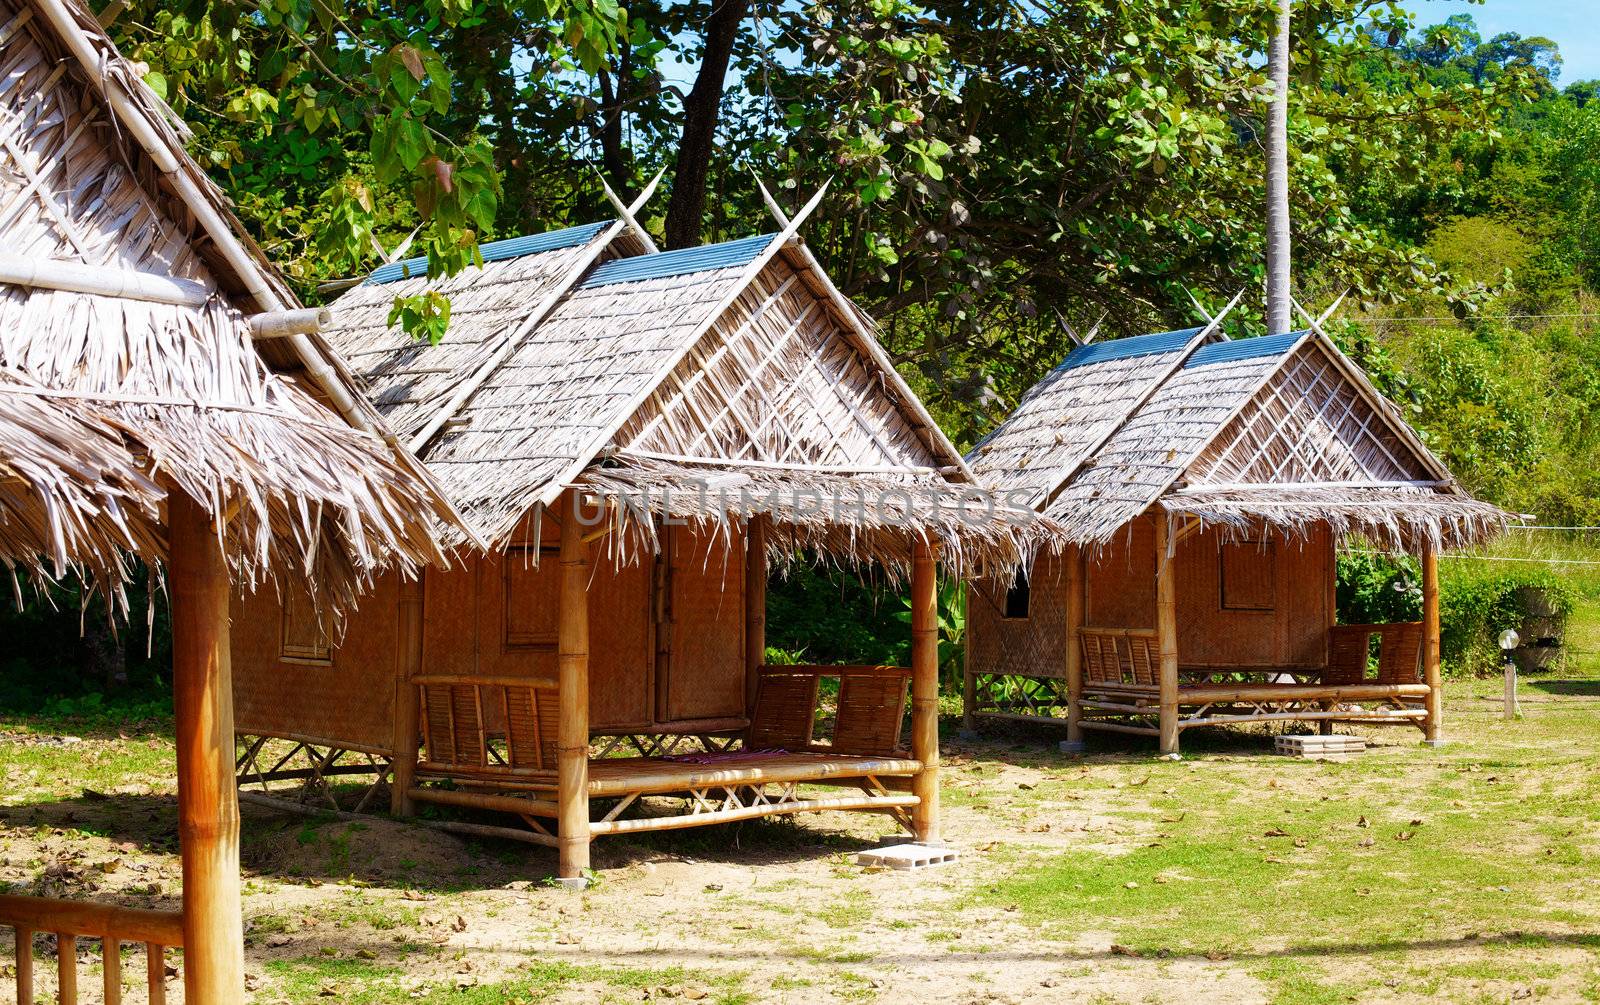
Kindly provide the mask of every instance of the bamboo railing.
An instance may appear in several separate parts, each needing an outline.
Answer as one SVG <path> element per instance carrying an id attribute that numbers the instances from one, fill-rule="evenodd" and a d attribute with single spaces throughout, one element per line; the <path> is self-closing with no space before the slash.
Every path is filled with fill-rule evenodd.
<path id="1" fill-rule="evenodd" d="M 128 908 L 91 902 L 19 896 L 0 896 L 0 925 L 14 929 L 16 952 L 16 1000 L 19 1005 L 35 1005 L 33 938 L 37 932 L 55 933 L 58 941 L 58 1001 L 64 1005 L 75 1005 L 78 1001 L 77 942 L 80 937 L 100 938 L 102 945 L 104 1003 L 118 1005 L 122 1002 L 121 943 L 126 942 L 144 943 L 146 951 L 148 1000 L 154 1005 L 166 1002 L 165 948 L 184 945 L 182 915 L 178 912 Z"/>

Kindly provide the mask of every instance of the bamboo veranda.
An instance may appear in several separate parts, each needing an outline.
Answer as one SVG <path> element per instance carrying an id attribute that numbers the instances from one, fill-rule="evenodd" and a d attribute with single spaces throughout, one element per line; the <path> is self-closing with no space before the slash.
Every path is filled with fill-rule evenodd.
<path id="1" fill-rule="evenodd" d="M 442 557 L 436 529 L 455 520 L 452 509 L 414 460 L 386 442 L 383 424 L 338 374 L 336 360 L 314 333 L 321 316 L 299 307 L 232 218 L 222 195 L 186 154 L 174 118 L 116 52 L 93 16 L 70 0 L 0 0 L 0 159 L 0 236 L 0 470 L 0 557 L 41 584 L 75 573 L 106 594 L 114 613 L 125 609 L 123 586 L 136 560 L 164 574 L 172 606 L 182 888 L 181 911 L 155 912 L 27 898 L 0 898 L 0 923 L 16 932 L 18 1000 L 34 1001 L 33 932 L 54 932 L 60 941 L 57 986 L 63 1002 L 76 999 L 76 937 L 103 941 L 106 1001 L 120 1000 L 119 940 L 148 944 L 150 1001 L 165 997 L 163 947 L 181 947 L 188 1002 L 239 1003 L 244 995 L 228 616 L 230 586 L 269 588 L 274 578 L 313 583 L 319 606 L 342 611 L 385 569 L 415 570 Z"/>
<path id="2" fill-rule="evenodd" d="M 1013 415 L 969 454 L 970 465 L 990 488 L 1019 493 L 1062 526 L 1071 546 L 1036 563 L 1030 579 L 975 580 L 970 587 L 966 712 L 969 724 L 984 716 L 1059 723 L 1077 748 L 1086 729 L 1153 736 L 1163 753 L 1176 754 L 1184 728 L 1251 721 L 1374 722 L 1412 723 L 1430 744 L 1442 741 L 1436 554 L 1498 533 L 1509 515 L 1466 494 L 1395 409 L 1319 329 L 1229 342 L 1217 329 L 1220 317 L 1210 326 L 1083 346 L 1027 394 Z M 1406 625 L 1337 625 L 1334 546 L 1351 536 L 1421 557 L 1424 620 Z M 1375 676 L 1367 668 L 1369 639 L 1381 640 Z"/>

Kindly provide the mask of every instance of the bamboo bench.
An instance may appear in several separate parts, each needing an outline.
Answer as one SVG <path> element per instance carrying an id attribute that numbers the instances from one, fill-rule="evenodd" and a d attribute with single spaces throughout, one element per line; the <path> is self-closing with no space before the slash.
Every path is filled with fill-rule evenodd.
<path id="1" fill-rule="evenodd" d="M 1329 629 L 1329 659 L 1314 681 L 1179 681 L 1180 728 L 1217 724 L 1281 720 L 1399 722 L 1421 725 L 1426 713 L 1422 705 L 1429 693 L 1421 672 L 1422 623 L 1342 625 Z M 1126 720 L 1159 715 L 1159 655 L 1154 628 L 1079 628 L 1083 673 L 1082 728 L 1159 736 L 1159 729 Z M 1368 675 L 1371 639 L 1375 636 L 1380 640 L 1376 674 Z M 1272 669 L 1250 668 L 1242 673 L 1277 675 Z M 1212 676 L 1229 671 L 1204 670 L 1189 672 Z M 1371 709 L 1354 703 L 1373 703 Z"/>
<path id="2" fill-rule="evenodd" d="M 588 798 L 618 801 L 590 826 L 592 834 L 665 829 L 816 810 L 865 810 L 903 815 L 919 798 L 898 790 L 923 767 L 902 742 L 911 671 L 885 666 L 762 666 L 758 674 L 755 705 L 740 750 L 691 757 L 590 757 L 586 790 Z M 423 756 L 417 765 L 417 778 L 450 779 L 457 790 L 415 786 L 407 790 L 413 799 L 456 807 L 514 813 L 530 826 L 529 832 L 472 825 L 474 832 L 551 844 L 556 839 L 535 818 L 557 817 L 556 741 L 560 701 L 555 681 L 540 678 L 453 676 L 417 677 Z M 689 801 L 688 813 L 623 820 L 619 814 L 644 796 L 681 795 Z M 831 736 L 816 736 L 824 679 L 839 681 Z M 855 787 L 861 794 L 816 797 L 797 791 L 802 784 Z"/>

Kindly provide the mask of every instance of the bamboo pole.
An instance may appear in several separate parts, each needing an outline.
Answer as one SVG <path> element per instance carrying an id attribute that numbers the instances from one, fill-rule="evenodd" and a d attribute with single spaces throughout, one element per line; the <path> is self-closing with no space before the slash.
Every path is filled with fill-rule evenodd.
<path id="1" fill-rule="evenodd" d="M 1156 527 L 1155 554 L 1157 581 L 1156 626 L 1159 661 L 1159 721 L 1160 751 L 1163 755 L 1179 753 L 1179 685 L 1175 585 L 1175 560 L 1169 548 L 1171 534 L 1170 521 L 1165 514 L 1157 513 L 1154 517 Z"/>
<path id="2" fill-rule="evenodd" d="M 214 292 L 200 282 L 168 275 L 0 254 L 0 282 L 35 288 L 75 292 L 196 308 L 203 306 Z"/>
<path id="3" fill-rule="evenodd" d="M 976 609 L 972 602 L 973 594 L 973 586 L 969 583 L 963 583 L 965 608 L 968 613 L 968 619 L 963 638 L 962 723 L 962 739 L 973 739 L 977 738 L 977 707 L 976 670 L 973 659 L 973 632 L 974 624 L 970 613 Z"/>
<path id="4" fill-rule="evenodd" d="M 77 975 L 77 939 L 72 933 L 57 932 L 58 1001 L 63 1005 L 77 1005 L 78 998 Z"/>
<path id="5" fill-rule="evenodd" d="M 1442 698 L 1440 656 L 1440 616 L 1438 570 L 1438 558 L 1435 546 L 1430 542 L 1423 545 L 1421 560 L 1423 587 L 1423 616 L 1424 636 L 1423 659 L 1424 681 L 1428 688 L 1426 703 L 1427 716 L 1424 725 L 1425 742 L 1432 746 L 1442 744 Z"/>
<path id="6" fill-rule="evenodd" d="M 1062 750 L 1079 750 L 1083 749 L 1082 711 L 1081 707 L 1083 687 L 1081 630 L 1084 624 L 1086 607 L 1086 560 L 1080 546 L 1072 545 L 1063 553 L 1067 566 L 1066 627 L 1066 671 L 1068 694 L 1068 738 Z"/>
<path id="7" fill-rule="evenodd" d="M 759 682 L 760 669 L 765 659 L 766 593 L 768 575 L 766 553 L 767 525 L 766 518 L 757 516 L 747 522 L 745 582 L 745 630 L 746 716 L 753 718 Z"/>
<path id="8" fill-rule="evenodd" d="M 122 976 L 120 940 L 116 937 L 108 936 L 102 938 L 102 996 L 106 1005 L 119 1005 L 122 1000 L 121 992 Z"/>
<path id="9" fill-rule="evenodd" d="M 590 823 L 588 783 L 589 699 L 588 676 L 589 629 L 587 603 L 588 568 L 587 551 L 579 521 L 579 491 L 567 491 L 561 523 L 559 563 L 561 571 L 558 632 L 559 719 L 558 768 L 559 879 L 580 881 L 589 865 Z"/>
<path id="10" fill-rule="evenodd" d="M 919 842 L 934 843 L 939 841 L 938 657 L 936 562 L 929 546 L 919 540 L 914 549 L 911 589 L 912 617 L 912 756 L 923 765 L 914 779 L 913 790 L 919 801 L 912 811 L 914 835 Z"/>
<path id="11" fill-rule="evenodd" d="M 183 883 L 184 976 L 187 1001 L 223 1004 L 243 1001 L 243 940 L 239 874 L 239 814 L 233 765 L 234 733 L 229 654 L 229 578 L 222 550 L 204 508 L 176 489 L 168 494 L 169 559 L 180 843 Z"/>
<path id="12" fill-rule="evenodd" d="M 391 770 L 391 816 L 408 817 L 414 814 L 414 802 L 410 794 L 414 781 L 419 752 L 419 692 L 415 680 L 422 668 L 424 589 L 423 572 L 419 571 L 415 578 L 402 578 L 399 599 L 399 634 L 396 672 Z"/>
<path id="13" fill-rule="evenodd" d="M 29 1003 L 34 1002 L 34 962 L 32 949 L 33 931 L 28 928 L 19 926 L 14 929 L 15 943 L 15 981 L 18 1001 Z"/>

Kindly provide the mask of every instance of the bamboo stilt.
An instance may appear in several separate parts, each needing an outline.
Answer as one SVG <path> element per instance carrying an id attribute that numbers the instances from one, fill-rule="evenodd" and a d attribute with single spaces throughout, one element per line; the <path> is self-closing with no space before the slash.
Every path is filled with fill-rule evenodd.
<path id="1" fill-rule="evenodd" d="M 239 870 L 239 815 L 234 770 L 234 728 L 229 656 L 229 575 L 221 548 L 205 509 L 185 494 L 175 490 L 168 494 L 170 557 L 168 577 L 171 606 L 180 847 L 183 881 L 184 976 L 187 1001 L 224 1005 L 244 999 L 243 939 Z"/>
<path id="2" fill-rule="evenodd" d="M 913 793 L 920 799 L 912 811 L 913 827 L 917 841 L 930 843 L 939 841 L 938 648 L 936 565 L 932 552 L 926 544 L 918 542 L 915 547 L 911 585 L 912 621 L 912 756 L 923 765 L 913 780 Z"/>
<path id="3" fill-rule="evenodd" d="M 579 519 L 579 493 L 571 490 L 565 495 L 560 536 L 560 563 L 561 575 L 558 632 L 558 668 L 560 709 L 558 742 L 559 878 L 579 881 L 590 862 L 590 821 L 588 783 L 589 701 L 588 678 L 589 631 L 587 603 L 588 570 L 587 549 Z"/>
<path id="4" fill-rule="evenodd" d="M 753 717 L 761 667 L 765 659 L 766 594 L 768 574 L 766 555 L 766 520 L 760 517 L 752 517 L 747 524 L 745 583 L 745 635 L 746 715 Z"/>
<path id="5" fill-rule="evenodd" d="M 1086 594 L 1085 559 L 1081 549 L 1075 545 L 1068 548 L 1064 554 L 1067 568 L 1066 627 L 1066 660 L 1068 727 L 1068 744 L 1079 744 L 1083 743 L 1083 731 L 1081 727 L 1083 679 L 1082 645 L 1079 634 L 1085 620 Z"/>
<path id="6" fill-rule="evenodd" d="M 414 814 L 414 802 L 409 794 L 414 782 L 419 750 L 419 694 L 415 681 L 422 669 L 422 628 L 424 591 L 423 572 L 414 579 L 403 579 L 400 586 L 398 658 L 395 685 L 391 796 L 391 815 L 408 818 Z"/>
<path id="7" fill-rule="evenodd" d="M 1158 512 L 1154 518 L 1156 526 L 1157 600 L 1157 642 L 1159 658 L 1159 719 L 1160 753 L 1175 754 L 1179 751 L 1179 687 L 1174 558 L 1169 552 L 1171 532 L 1169 517 Z"/>
<path id="8" fill-rule="evenodd" d="M 1442 700 L 1440 654 L 1440 612 L 1437 550 L 1429 543 L 1423 546 L 1421 562 L 1423 597 L 1423 621 L 1424 629 L 1423 661 L 1424 681 L 1429 688 L 1426 703 L 1427 716 L 1424 726 L 1425 741 L 1431 744 L 1442 743 Z"/>

